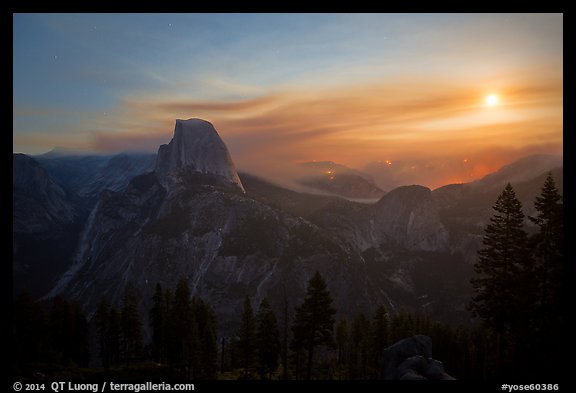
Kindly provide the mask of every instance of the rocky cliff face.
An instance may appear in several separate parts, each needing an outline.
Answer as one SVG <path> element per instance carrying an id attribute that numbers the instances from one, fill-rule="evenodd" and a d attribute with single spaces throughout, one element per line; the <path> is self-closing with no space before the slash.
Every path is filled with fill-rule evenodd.
<path id="1" fill-rule="evenodd" d="M 13 218 L 14 230 L 20 233 L 30 233 L 47 232 L 73 222 L 78 214 L 72 205 L 71 200 L 74 196 L 66 192 L 47 172 L 36 160 L 23 154 L 13 154 L 13 184 L 14 206 Z"/>
<path id="2" fill-rule="evenodd" d="M 200 119 L 190 119 L 188 120 L 176 120 L 176 124 L 173 138 L 169 144 L 160 146 L 157 158 L 155 171 L 159 180 L 163 185 L 168 186 L 174 182 L 179 183 L 184 178 L 182 174 L 189 173 L 211 174 L 220 177 L 243 192 L 244 189 L 237 173 L 233 162 L 226 146 L 211 123 Z"/>
<path id="3" fill-rule="evenodd" d="M 122 192 L 104 192 L 88 219 L 73 266 L 63 277 L 49 295 L 64 294 L 80 301 L 90 316 L 103 296 L 114 304 L 119 304 L 125 287 L 132 283 L 142 300 L 141 311 L 146 316 L 156 282 L 173 289 L 181 278 L 187 279 L 193 295 L 201 297 L 214 307 L 221 322 L 220 331 L 227 335 L 238 321 L 243 299 L 248 294 L 257 302 L 267 297 L 279 313 L 284 297 L 293 306 L 303 298 L 307 281 L 317 270 L 325 277 L 340 311 L 368 310 L 372 303 L 384 300 L 383 295 L 372 288 L 362 260 L 348 245 L 310 222 L 273 208 L 246 196 L 227 153 L 215 139 L 217 135 L 207 124 L 194 122 L 201 125 L 200 133 L 190 129 L 190 124 L 177 125 L 174 140 L 160 148 L 156 171 L 135 177 Z M 194 159 L 197 149 L 202 150 L 203 159 Z M 214 154 L 205 150 L 206 146 L 216 147 Z M 220 157 L 214 162 L 209 162 L 211 157 Z"/>
<path id="4" fill-rule="evenodd" d="M 36 160 L 23 154 L 13 154 L 13 272 L 14 292 L 17 293 L 25 287 L 34 295 L 39 295 L 48 290 L 68 266 L 77 241 L 77 235 L 84 212 L 77 207 L 79 199 L 75 194 L 67 191 L 50 176 L 47 172 Z"/>
<path id="5" fill-rule="evenodd" d="M 430 189 L 417 185 L 400 187 L 391 191 L 370 208 L 366 210 L 361 218 L 363 222 L 359 227 L 361 228 L 361 236 L 357 237 L 359 246 L 363 251 L 371 246 L 375 246 L 392 241 L 403 247 L 412 250 L 433 251 L 448 250 L 448 232 L 441 221 Z"/>

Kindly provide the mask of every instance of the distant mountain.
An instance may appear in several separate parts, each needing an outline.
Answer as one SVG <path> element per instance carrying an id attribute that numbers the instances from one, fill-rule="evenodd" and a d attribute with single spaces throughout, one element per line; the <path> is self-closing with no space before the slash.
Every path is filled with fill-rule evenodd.
<path id="1" fill-rule="evenodd" d="M 270 206 L 284 211 L 290 214 L 301 217 L 313 221 L 316 213 L 334 209 L 336 205 L 344 204 L 348 209 L 355 210 L 365 206 L 365 204 L 349 201 L 337 196 L 312 194 L 294 191 L 272 183 L 257 176 L 245 173 L 238 174 L 246 190 L 246 195 L 260 202 Z"/>
<path id="2" fill-rule="evenodd" d="M 563 193 L 563 168 L 553 166 L 546 169 L 536 167 L 531 176 L 526 172 L 520 175 L 514 171 L 509 171 L 513 164 L 476 182 L 466 184 L 445 186 L 432 191 L 438 207 L 440 216 L 445 224 L 455 233 L 476 234 L 480 237 L 494 212 L 492 208 L 507 181 L 513 186 L 517 197 L 522 204 L 525 215 L 532 216 L 536 213 L 534 205 L 535 198 L 540 195 L 547 173 L 551 172 L 554 177 L 557 186 L 561 194 Z M 533 229 L 533 225 L 527 221 L 527 227 Z M 551 162 L 555 166 L 558 162 Z"/>
<path id="3" fill-rule="evenodd" d="M 120 154 L 112 156 L 83 156 L 61 149 L 35 157 L 19 154 L 13 154 L 13 220 L 14 288 L 15 294 L 25 288 L 37 297 L 49 291 L 72 262 L 74 253 L 79 242 L 80 233 L 101 191 L 106 189 L 116 191 L 126 187 L 133 176 L 152 170 L 156 158 L 155 154 Z"/>
<path id="4" fill-rule="evenodd" d="M 412 185 L 414 186 L 405 186 L 394 189 L 365 211 L 365 215 L 362 219 L 366 233 L 362 237 L 364 241 L 370 242 L 374 245 L 379 245 L 386 242 L 390 239 L 407 249 L 427 251 L 443 251 L 448 250 L 448 232 L 441 221 L 434 203 L 431 190 L 422 186 Z M 368 245 L 361 248 L 367 249 Z"/>
<path id="5" fill-rule="evenodd" d="M 56 154 L 58 155 L 45 154 L 32 157 L 43 166 L 42 167 L 66 189 L 79 195 L 82 189 L 88 185 L 106 166 L 111 158 L 111 156 L 92 155 L 82 156 Z"/>
<path id="6" fill-rule="evenodd" d="M 50 158 L 71 157 L 77 157 L 91 155 L 84 151 L 66 147 L 58 146 L 45 153 L 33 156 L 36 159 L 46 159 Z"/>
<path id="7" fill-rule="evenodd" d="M 133 177 L 153 170 L 157 155 L 148 153 L 121 153 L 109 156 L 93 155 L 85 156 L 58 154 L 44 154 L 35 158 L 46 170 L 66 188 L 84 198 L 90 206 L 96 202 L 99 192 L 105 189 L 116 191 L 123 189 Z"/>
<path id="8" fill-rule="evenodd" d="M 340 313 L 351 317 L 362 311 L 369 312 L 382 303 L 392 311 L 402 307 L 412 310 L 423 310 L 441 320 L 462 323 L 470 318 L 465 306 L 472 294 L 469 283 L 485 226 L 493 212 L 491 208 L 506 181 L 511 181 L 528 215 L 533 213 L 533 199 L 539 194 L 547 171 L 551 170 L 560 189 L 563 185 L 562 169 L 555 160 L 527 158 L 477 182 L 444 186 L 434 190 L 416 185 L 394 188 L 373 203 L 360 203 L 337 196 L 297 192 L 248 174 L 238 174 L 226 146 L 210 123 L 196 119 L 176 121 L 173 140 L 159 148 L 159 155 L 100 157 L 56 157 L 39 159 L 40 164 L 24 170 L 15 164 L 15 180 L 35 185 L 22 194 L 23 186 L 15 187 L 14 199 L 26 204 L 30 196 L 53 202 L 41 204 L 62 210 L 63 226 L 80 222 L 75 238 L 66 243 L 74 250 L 67 257 L 69 266 L 49 295 L 64 294 L 80 301 L 91 316 L 102 296 L 118 306 L 125 286 L 133 283 L 141 300 L 140 311 L 145 315 L 149 309 L 152 292 L 157 282 L 172 289 L 180 278 L 186 278 L 193 293 L 213 305 L 221 323 L 220 334 L 228 336 L 237 325 L 244 296 L 249 295 L 256 303 L 266 297 L 279 314 L 284 297 L 294 306 L 302 300 L 307 280 L 317 269 L 324 276 Z M 330 162 L 300 165 L 307 174 L 335 169 L 339 173 L 361 175 Z M 31 217 L 29 223 L 20 224 L 20 213 L 14 219 L 15 229 L 44 225 L 40 215 Z M 41 253 L 62 242 L 57 239 L 34 247 L 35 253 Z"/>
<path id="9" fill-rule="evenodd" d="M 155 154 L 148 154 L 142 153 L 138 154 L 134 153 L 129 154 L 123 153 L 111 157 L 103 168 L 94 174 L 94 176 L 84 185 L 79 189 L 79 195 L 86 196 L 92 196 L 96 195 L 102 190 L 119 191 L 126 187 L 132 178 L 138 175 L 152 171 L 156 158 Z"/>
<path id="10" fill-rule="evenodd" d="M 368 174 L 373 178 L 375 183 L 382 189 L 391 190 L 400 186 L 415 184 L 424 185 L 428 185 L 429 180 L 445 177 L 447 171 L 454 175 L 463 175 L 467 169 L 463 163 L 459 161 L 440 159 L 435 160 L 385 160 L 372 162 L 368 163 L 362 168 L 363 172 Z M 467 178 L 465 175 L 461 177 Z"/>
<path id="11" fill-rule="evenodd" d="M 301 172 L 298 182 L 313 189 L 322 191 L 349 198 L 364 199 L 376 199 L 381 197 L 386 193 L 378 187 L 377 187 L 371 177 L 364 173 L 330 161 L 314 161 L 300 164 Z"/>
<path id="12" fill-rule="evenodd" d="M 501 189 L 509 182 L 514 183 L 518 183 L 530 180 L 553 169 L 559 168 L 563 167 L 563 160 L 562 156 L 552 155 L 532 155 L 523 158 L 503 167 L 499 170 L 482 178 L 482 179 L 469 183 L 468 187 L 475 189 L 481 190 L 485 192 L 494 189 Z"/>
<path id="13" fill-rule="evenodd" d="M 119 192 L 103 192 L 88 221 L 73 265 L 49 295 L 65 294 L 80 301 L 91 316 L 103 295 L 114 304 L 119 304 L 126 284 L 133 283 L 141 300 L 141 311 L 146 314 L 156 282 L 172 289 L 180 278 L 187 278 L 193 295 L 201 297 L 214 307 L 222 322 L 221 331 L 228 335 L 238 319 L 244 297 L 249 294 L 257 303 L 266 296 L 278 311 L 285 295 L 293 306 L 303 298 L 307 280 L 317 270 L 323 274 L 341 311 L 368 310 L 373 302 L 385 301 L 382 294 L 373 290 L 360 257 L 345 243 L 308 221 L 262 203 L 246 194 L 232 163 L 218 141 L 216 131 L 205 123 L 178 121 L 173 138 L 168 147 L 161 147 L 154 172 L 134 177 L 126 189 Z M 199 152 L 204 153 L 201 162 L 194 157 Z"/>
<path id="14" fill-rule="evenodd" d="M 70 264 L 72 254 L 77 242 L 77 236 L 81 223 L 86 212 L 78 207 L 80 199 L 77 195 L 64 189 L 35 159 L 23 154 L 13 154 L 13 272 L 14 292 L 17 293 L 26 288 L 35 296 L 40 295 L 48 290 Z"/>

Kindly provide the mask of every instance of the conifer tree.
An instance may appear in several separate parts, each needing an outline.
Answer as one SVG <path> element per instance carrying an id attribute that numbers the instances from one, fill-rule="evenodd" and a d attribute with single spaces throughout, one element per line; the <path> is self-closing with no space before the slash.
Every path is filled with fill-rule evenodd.
<path id="1" fill-rule="evenodd" d="M 533 345 L 529 350 L 531 355 L 537 354 L 546 364 L 546 372 L 554 375 L 554 360 L 564 349 L 557 338 L 564 335 L 564 320 L 563 315 L 564 309 L 562 304 L 564 276 L 563 271 L 564 260 L 563 217 L 563 203 L 562 198 L 556 186 L 553 176 L 549 173 L 543 186 L 541 193 L 536 199 L 534 205 L 537 212 L 536 217 L 529 217 L 532 222 L 538 225 L 539 231 L 530 238 L 531 249 L 534 255 L 534 264 L 533 275 L 537 281 L 535 291 L 535 300 L 532 313 Z M 525 366 L 528 372 L 534 371 L 532 363 Z"/>
<path id="2" fill-rule="evenodd" d="M 328 347 L 332 347 L 334 343 L 333 333 L 334 315 L 336 312 L 332 305 L 333 301 L 325 282 L 319 272 L 316 272 L 314 276 L 309 281 L 304 302 L 295 311 L 295 319 L 292 327 L 293 333 L 293 346 L 296 350 L 301 349 L 305 349 L 308 355 L 307 368 L 307 380 L 311 379 L 314 355 L 314 349 L 320 345 L 324 345 Z"/>
<path id="3" fill-rule="evenodd" d="M 275 372 L 279 365 L 278 360 L 280 352 L 280 336 L 278 328 L 277 319 L 268 302 L 267 299 L 263 299 L 261 303 L 256 317 L 257 321 L 256 342 L 257 345 L 259 370 L 261 378 L 270 378 L 271 374 Z"/>
<path id="4" fill-rule="evenodd" d="M 349 364 L 349 338 L 348 325 L 347 320 L 343 317 L 338 323 L 336 327 L 335 339 L 336 343 L 337 353 L 337 357 L 338 371 L 339 379 L 345 379 L 346 375 L 345 371 L 345 367 Z"/>
<path id="5" fill-rule="evenodd" d="M 531 273 L 531 260 L 527 248 L 527 235 L 524 229 L 524 216 L 521 203 L 516 197 L 513 187 L 508 183 L 498 198 L 493 208 L 495 212 L 485 230 L 483 241 L 484 247 L 478 251 L 479 259 L 474 267 L 477 277 L 471 280 L 475 293 L 470 306 L 473 315 L 480 317 L 484 325 L 495 332 L 497 368 L 503 370 L 514 362 L 514 347 L 522 338 L 522 334 L 527 331 L 530 312 L 529 308 L 533 294 L 533 277 Z"/>
<path id="6" fill-rule="evenodd" d="M 380 367 L 380 359 L 385 348 L 386 348 L 391 344 L 389 341 L 389 329 L 390 331 L 387 309 L 383 306 L 379 306 L 376 311 L 374 316 L 372 325 L 371 350 L 371 357 L 372 373 L 374 376 L 378 376 Z"/>
<path id="7" fill-rule="evenodd" d="M 197 321 L 195 320 L 190 297 L 190 293 L 187 281 L 183 279 L 178 282 L 171 304 L 169 314 L 168 343 L 169 365 L 173 369 L 183 378 L 190 379 L 198 373 L 197 367 L 199 363 L 198 340 L 198 330 Z"/>
<path id="8" fill-rule="evenodd" d="M 120 314 L 122 345 L 122 352 L 123 360 L 128 367 L 132 361 L 139 359 L 142 348 L 142 331 L 141 322 L 138 310 L 138 303 L 136 293 L 134 287 L 131 285 L 127 285 L 122 302 L 121 316 Z"/>
<path id="9" fill-rule="evenodd" d="M 351 349 L 352 360 L 350 374 L 352 379 L 366 379 L 369 354 L 370 337 L 371 329 L 370 321 L 366 317 L 364 314 L 359 314 L 354 320 L 352 327 L 351 335 L 352 351 Z"/>
<path id="10" fill-rule="evenodd" d="M 108 371 L 110 367 L 110 354 L 109 337 L 110 311 L 110 305 L 105 298 L 102 298 L 98 306 L 95 316 L 95 320 L 98 344 L 99 348 L 99 354 L 104 370 Z"/>
<path id="11" fill-rule="evenodd" d="M 88 336 L 88 325 L 80 305 L 75 302 L 70 301 L 60 296 L 58 296 L 52 299 L 52 308 L 50 314 L 50 321 L 49 325 L 50 335 L 50 344 L 54 353 L 59 354 L 59 364 L 66 365 L 74 364 L 80 366 L 86 366 L 89 361 Z"/>
<path id="12" fill-rule="evenodd" d="M 156 362 L 161 363 L 165 360 L 165 340 L 164 342 L 166 325 L 166 306 L 164 297 L 164 293 L 160 284 L 157 283 L 154 294 L 152 298 L 152 307 L 150 311 L 150 326 L 152 330 L 152 334 L 150 346 L 151 346 L 152 357 Z"/>
<path id="13" fill-rule="evenodd" d="M 215 379 L 217 372 L 217 358 L 218 354 L 216 332 L 216 317 L 213 309 L 198 298 L 192 298 L 192 310 L 197 327 L 198 334 L 197 345 L 198 356 L 196 358 L 198 363 L 195 367 L 196 373 L 194 378 L 205 379 Z"/>
<path id="14" fill-rule="evenodd" d="M 546 179 L 540 195 L 536 199 L 534 204 L 537 211 L 536 217 L 529 217 L 532 222 L 538 225 L 540 231 L 531 238 L 534 250 L 535 258 L 534 274 L 538 279 L 538 291 L 537 300 L 541 317 L 542 323 L 546 324 L 560 314 L 560 303 L 563 278 L 562 274 L 563 266 L 563 208 L 562 197 L 556 187 L 553 176 L 550 172 Z"/>
<path id="15" fill-rule="evenodd" d="M 80 305 L 74 302 L 72 305 L 73 331 L 71 342 L 72 354 L 72 358 L 75 363 L 81 367 L 87 367 L 90 359 L 89 344 L 89 333 L 88 322 L 84 313 Z"/>
<path id="16" fill-rule="evenodd" d="M 256 321 L 251 304 L 250 298 L 248 296 L 245 298 L 238 335 L 237 347 L 238 351 L 237 354 L 239 362 L 243 369 L 243 377 L 246 379 L 251 378 L 257 363 L 257 358 L 256 327 Z"/>
<path id="17" fill-rule="evenodd" d="M 116 308 L 111 307 L 109 313 L 108 337 L 108 341 L 110 361 L 110 366 L 116 366 L 120 364 L 121 360 L 121 338 L 122 334 L 121 331 L 121 327 L 120 314 Z"/>
<path id="18" fill-rule="evenodd" d="M 25 291 L 18 296 L 13 305 L 13 332 L 12 343 L 14 346 L 13 356 L 15 356 L 14 367 L 28 367 L 44 360 L 43 356 L 46 352 L 47 344 L 46 340 L 47 318 L 44 310 L 39 303 L 33 300 L 29 293 Z"/>

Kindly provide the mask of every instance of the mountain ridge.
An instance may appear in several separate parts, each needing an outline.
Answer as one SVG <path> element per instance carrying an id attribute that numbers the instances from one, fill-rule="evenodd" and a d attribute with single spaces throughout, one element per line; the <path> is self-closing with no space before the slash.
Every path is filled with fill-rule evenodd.
<path id="1" fill-rule="evenodd" d="M 493 203 L 481 189 L 462 184 L 445 186 L 434 190 L 418 185 L 396 187 L 374 203 L 358 203 L 339 197 L 299 193 L 247 174 L 238 175 L 225 145 L 213 127 L 200 123 L 208 133 L 199 132 L 199 140 L 185 140 L 196 133 L 175 132 L 171 142 L 159 148 L 155 166 L 148 171 L 144 161 L 131 162 L 129 172 L 121 165 L 109 165 L 111 161 L 92 160 L 99 174 L 77 182 L 76 190 L 95 183 L 96 200 L 84 222 L 71 264 L 48 296 L 64 294 L 82 302 L 90 316 L 103 295 L 113 304 L 121 302 L 123 288 L 131 282 L 141 298 L 140 311 L 146 313 L 155 282 L 172 288 L 180 278 L 187 279 L 192 292 L 214 306 L 218 315 L 229 324 L 222 327 L 222 334 L 228 334 L 239 317 L 243 297 L 249 294 L 256 302 L 267 296 L 278 313 L 285 292 L 295 304 L 303 299 L 307 279 L 317 270 L 325 277 L 340 312 L 351 315 L 361 311 L 369 312 L 383 303 L 392 311 L 402 307 L 410 309 L 433 308 L 439 317 L 463 322 L 468 318 L 463 306 L 471 290 L 467 284 L 481 236 L 481 222 Z M 110 181 L 111 187 L 92 180 L 106 178 L 104 168 L 111 168 L 108 177 L 120 176 L 121 182 Z M 535 179 L 525 186 L 531 196 L 537 187 Z M 200 160 L 190 156 L 200 150 L 204 153 Z M 474 200 L 472 212 L 465 206 Z M 126 182 L 126 176 L 140 171 Z M 46 158 L 45 165 L 55 163 Z M 437 269 L 446 273 L 439 277 Z M 200 141 L 205 135 L 208 143 Z"/>

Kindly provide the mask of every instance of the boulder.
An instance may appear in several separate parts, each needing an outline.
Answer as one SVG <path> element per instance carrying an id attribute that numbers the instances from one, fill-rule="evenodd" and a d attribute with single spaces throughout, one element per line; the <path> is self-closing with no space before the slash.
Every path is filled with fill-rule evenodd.
<path id="1" fill-rule="evenodd" d="M 442 362 L 432 358 L 432 341 L 430 337 L 423 335 L 416 335 L 397 342 L 384 350 L 382 358 L 381 378 L 389 380 L 452 380 L 455 379 L 445 372 Z"/>

